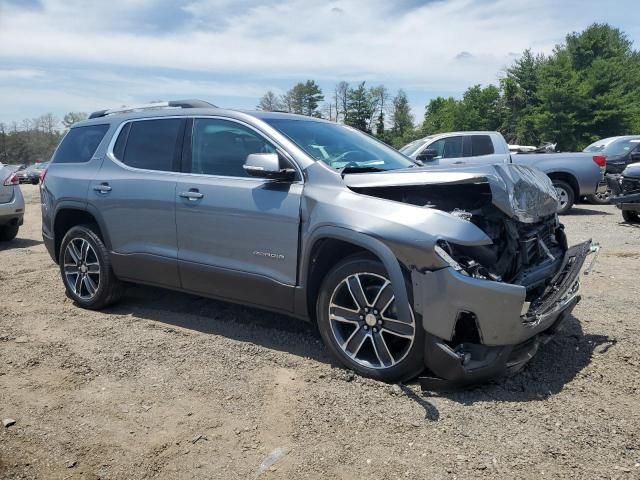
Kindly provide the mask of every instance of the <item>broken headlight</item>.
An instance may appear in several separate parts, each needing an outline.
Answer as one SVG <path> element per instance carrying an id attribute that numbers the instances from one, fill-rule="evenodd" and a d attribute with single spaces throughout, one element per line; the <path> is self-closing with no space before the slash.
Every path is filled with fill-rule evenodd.
<path id="1" fill-rule="evenodd" d="M 436 254 L 450 266 L 460 273 L 467 276 L 480 279 L 486 279 L 496 281 L 501 281 L 501 277 L 492 273 L 475 259 L 477 258 L 481 259 L 487 257 L 486 247 L 482 246 L 474 247 L 455 245 L 440 239 L 436 244 L 435 249 Z"/>

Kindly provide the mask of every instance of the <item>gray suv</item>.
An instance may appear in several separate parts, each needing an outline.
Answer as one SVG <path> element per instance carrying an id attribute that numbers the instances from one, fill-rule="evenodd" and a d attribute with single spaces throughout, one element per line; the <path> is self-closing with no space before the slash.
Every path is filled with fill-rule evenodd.
<path id="1" fill-rule="evenodd" d="M 116 301 L 123 293 L 123 281 L 153 285 L 258 307 L 316 322 L 325 344 L 336 359 L 361 374 L 386 381 L 408 380 L 424 372 L 423 380 L 433 386 L 479 380 L 520 369 L 578 302 L 578 275 L 592 242 L 570 248 L 556 214 L 557 196 L 549 179 L 539 171 L 513 164 L 471 166 L 460 169 L 428 169 L 358 130 L 319 119 L 275 112 L 249 112 L 220 109 L 201 101 L 178 101 L 128 110 L 96 112 L 71 128 L 55 152 L 42 186 L 43 237 L 47 248 L 59 267 L 68 295 L 81 307 L 100 310 Z"/>

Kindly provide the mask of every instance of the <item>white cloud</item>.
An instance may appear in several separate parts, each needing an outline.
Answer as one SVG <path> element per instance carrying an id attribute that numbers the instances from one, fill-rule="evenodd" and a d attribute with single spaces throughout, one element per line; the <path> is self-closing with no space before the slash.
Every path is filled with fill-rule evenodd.
<path id="1" fill-rule="evenodd" d="M 0 62 L 17 67 L 0 71 L 0 80 L 6 87 L 12 71 L 23 71 L 23 80 L 35 80 L 22 88 L 53 89 L 55 85 L 42 85 L 43 75 L 25 73 L 54 70 L 64 80 L 59 88 L 69 88 L 66 93 L 91 90 L 83 98 L 95 97 L 101 106 L 115 97 L 137 101 L 171 93 L 171 89 L 198 94 L 209 89 L 217 97 L 256 97 L 282 80 L 293 81 L 310 78 L 329 83 L 339 80 L 365 80 L 405 86 L 410 90 L 462 92 L 470 84 L 495 82 L 501 70 L 513 61 L 513 54 L 528 48 L 548 53 L 569 31 L 581 29 L 594 21 L 617 21 L 616 10 L 598 2 L 539 0 L 458 0 L 418 3 L 381 0 L 288 0 L 273 2 L 262 0 L 117 0 L 90 3 L 79 0 L 41 0 L 42 8 L 25 8 L 0 0 Z M 3 92 L 0 107 L 12 100 Z M 90 74 L 93 83 L 82 85 Z M 161 70 L 170 71 L 171 75 L 158 75 Z M 119 72 L 116 79 L 108 73 Z"/>

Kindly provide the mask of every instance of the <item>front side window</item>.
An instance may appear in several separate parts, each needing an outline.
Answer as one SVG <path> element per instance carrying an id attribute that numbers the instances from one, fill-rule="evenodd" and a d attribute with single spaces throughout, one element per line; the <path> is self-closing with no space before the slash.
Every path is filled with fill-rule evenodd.
<path id="1" fill-rule="evenodd" d="M 177 152 L 178 139 L 181 133 L 184 120 L 175 118 L 173 119 L 159 119 L 135 121 L 128 124 L 122 129 L 114 148 L 114 154 L 125 164 L 134 168 L 162 171 L 178 171 Z"/>
<path id="2" fill-rule="evenodd" d="M 243 167 L 248 155 L 256 153 L 276 153 L 276 148 L 259 134 L 251 129 L 235 122 L 219 119 L 194 119 L 192 143 L 191 173 L 237 177 L 248 177 Z"/>
<path id="3" fill-rule="evenodd" d="M 416 164 L 394 149 L 355 129 L 338 124 L 320 121 L 284 118 L 266 118 L 266 122 L 289 139 L 305 152 L 308 156 L 317 161 L 321 161 L 333 168 L 340 170 L 344 168 L 364 171 L 391 170 L 412 167 Z"/>
<path id="4" fill-rule="evenodd" d="M 61 142 L 52 159 L 52 163 L 84 163 L 90 160 L 109 128 L 109 124 L 100 124 L 87 126 L 71 128 Z"/>
<path id="5" fill-rule="evenodd" d="M 428 148 L 436 151 L 436 155 L 433 159 L 459 158 L 463 156 L 463 136 L 456 136 L 441 139 L 431 144 Z"/>

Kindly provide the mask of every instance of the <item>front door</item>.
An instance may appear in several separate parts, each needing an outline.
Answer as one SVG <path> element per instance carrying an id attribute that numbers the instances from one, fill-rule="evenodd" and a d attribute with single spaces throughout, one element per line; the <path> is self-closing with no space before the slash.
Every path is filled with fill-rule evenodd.
<path id="1" fill-rule="evenodd" d="M 431 160 L 425 160 L 424 162 L 425 166 L 447 166 L 466 163 L 465 162 L 463 151 L 463 136 L 453 136 L 439 139 L 427 145 L 423 149 L 423 151 L 427 149 L 435 150 L 436 156 Z"/>
<path id="2" fill-rule="evenodd" d="M 260 133 L 247 125 L 229 119 L 213 118 L 195 118 L 188 129 L 189 147 L 185 153 L 184 172 L 177 184 L 176 195 L 176 222 L 178 234 L 178 253 L 180 274 L 183 288 L 195 292 L 236 301 L 244 301 L 281 310 L 292 310 L 294 288 L 296 283 L 301 194 L 303 186 L 300 180 L 286 183 L 248 177 L 242 166 L 250 153 L 276 153 L 276 147 Z"/>

